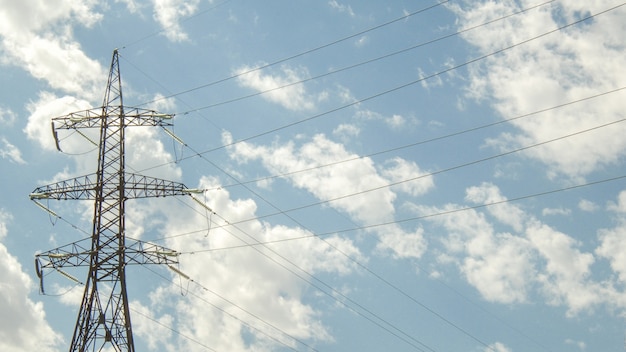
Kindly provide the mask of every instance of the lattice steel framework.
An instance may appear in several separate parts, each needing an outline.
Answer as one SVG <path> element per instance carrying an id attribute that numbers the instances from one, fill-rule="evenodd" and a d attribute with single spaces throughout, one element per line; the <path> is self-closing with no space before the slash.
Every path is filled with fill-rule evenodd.
<path id="1" fill-rule="evenodd" d="M 172 126 L 167 122 L 173 115 L 161 114 L 151 110 L 125 107 L 123 103 L 118 51 L 114 50 L 104 100 L 102 107 L 74 113 L 52 119 L 52 129 L 58 146 L 57 129 L 69 129 L 96 128 L 100 129 L 98 164 L 97 173 L 36 188 L 30 195 L 31 199 L 84 200 L 94 200 L 93 227 L 91 237 L 36 255 L 36 267 L 39 278 L 43 280 L 42 270 L 49 267 L 58 270 L 64 267 L 90 267 L 69 351 L 135 351 L 127 293 L 125 269 L 128 264 L 178 264 L 178 252 L 151 243 L 125 238 L 125 203 L 126 199 L 182 195 L 188 195 L 193 192 L 180 183 L 125 172 L 125 128 L 132 126 Z"/>

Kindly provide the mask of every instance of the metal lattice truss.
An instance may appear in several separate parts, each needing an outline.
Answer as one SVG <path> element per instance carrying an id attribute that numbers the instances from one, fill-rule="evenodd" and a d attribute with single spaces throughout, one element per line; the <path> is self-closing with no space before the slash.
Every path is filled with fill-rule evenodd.
<path id="1" fill-rule="evenodd" d="M 99 128 L 101 127 L 101 122 L 103 118 L 103 111 L 107 112 L 107 107 L 99 107 L 78 112 L 74 112 L 64 116 L 53 118 L 52 121 L 53 129 Z M 133 107 L 123 106 L 124 116 L 123 122 L 124 126 L 172 126 L 172 124 L 164 121 L 174 118 L 174 114 L 165 114 L 152 110 Z"/>
<path id="2" fill-rule="evenodd" d="M 98 187 L 96 174 L 88 175 L 61 181 L 36 188 L 30 195 L 31 200 L 42 199 L 65 200 L 95 200 L 96 194 Z M 152 177 L 129 173 L 125 173 L 124 180 L 124 199 L 131 199 L 184 195 L 192 194 L 195 190 L 187 188 L 184 184 L 176 182 Z M 104 182 L 102 186 L 104 193 L 114 195 L 118 188 L 112 188 L 111 182 Z"/>
<path id="3" fill-rule="evenodd" d="M 82 300 L 69 351 L 135 351 L 126 286 L 125 267 L 132 264 L 178 264 L 178 252 L 152 243 L 125 238 L 125 202 L 130 199 L 184 195 L 196 193 L 181 183 L 125 172 L 125 128 L 135 126 L 172 126 L 168 121 L 173 115 L 158 113 L 152 110 L 127 107 L 123 105 L 118 53 L 114 50 L 103 106 L 52 119 L 52 129 L 57 147 L 60 151 L 57 129 L 72 129 L 85 136 L 79 129 L 96 127 L 100 132 L 98 142 L 89 140 L 99 147 L 97 173 L 57 182 L 36 188 L 29 197 L 45 209 L 37 200 L 45 199 L 62 200 L 94 200 L 93 228 L 89 238 L 38 254 L 36 258 L 36 270 L 43 290 L 43 269 L 52 269 L 77 282 L 81 282 L 61 269 L 68 267 L 89 267 Z"/>
<path id="4" fill-rule="evenodd" d="M 93 253 L 91 246 L 91 238 L 85 238 L 85 239 L 50 250 L 36 255 L 36 268 L 38 273 L 45 269 L 57 269 L 65 267 L 84 267 L 90 265 L 90 257 Z M 149 242 L 127 238 L 123 251 L 126 258 L 125 262 L 127 265 L 132 264 L 178 264 L 178 259 L 179 253 L 174 250 Z"/>

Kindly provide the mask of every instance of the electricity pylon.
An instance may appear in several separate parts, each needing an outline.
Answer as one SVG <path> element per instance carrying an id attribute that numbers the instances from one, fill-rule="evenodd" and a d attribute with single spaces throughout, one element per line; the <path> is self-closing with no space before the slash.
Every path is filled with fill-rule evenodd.
<path id="1" fill-rule="evenodd" d="M 178 252 L 151 243 L 125 238 L 125 201 L 129 199 L 178 195 L 189 195 L 194 192 L 180 183 L 125 172 L 125 128 L 133 126 L 172 126 L 166 121 L 174 115 L 161 114 L 151 110 L 126 107 L 123 104 L 118 52 L 114 50 L 103 106 L 52 119 L 52 128 L 58 150 L 57 129 L 79 130 L 85 128 L 96 128 L 100 130 L 98 164 L 96 173 L 36 188 L 30 195 L 30 199 L 83 200 L 94 200 L 93 226 L 91 237 L 36 255 L 37 276 L 43 281 L 42 269 L 52 268 L 73 279 L 70 275 L 60 269 L 64 267 L 89 266 L 89 271 L 69 351 L 135 351 L 132 330 L 127 292 L 125 269 L 130 264 L 178 264 Z"/>

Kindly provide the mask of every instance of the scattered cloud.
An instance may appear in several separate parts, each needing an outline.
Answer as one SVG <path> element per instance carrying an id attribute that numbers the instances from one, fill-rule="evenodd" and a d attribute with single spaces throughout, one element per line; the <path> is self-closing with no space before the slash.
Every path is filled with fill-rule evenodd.
<path id="1" fill-rule="evenodd" d="M 559 215 L 563 216 L 567 216 L 571 214 L 571 209 L 561 208 L 546 208 L 542 209 L 542 215 L 547 216 Z"/>
<path id="2" fill-rule="evenodd" d="M 341 124 L 333 130 L 333 134 L 342 138 L 344 141 L 349 139 L 349 138 L 358 136 L 360 132 L 360 128 L 352 124 Z"/>
<path id="3" fill-rule="evenodd" d="M 589 311 L 602 304 L 615 307 L 626 312 L 626 300 L 616 298 L 623 294 L 616 290 L 617 284 L 610 281 L 593 281 L 592 267 L 598 260 L 593 253 L 583 251 L 581 243 L 570 236 L 540 221 L 520 208 L 508 203 L 486 207 L 486 213 L 474 210 L 454 211 L 464 206 L 451 204 L 439 208 L 419 206 L 414 207 L 420 214 L 447 213 L 447 215 L 427 218 L 432 222 L 444 228 L 447 235 L 440 240 L 446 250 L 443 254 L 447 259 L 446 263 L 458 266 L 470 284 L 476 288 L 486 300 L 503 303 L 528 302 L 531 292 L 544 296 L 546 304 L 566 307 L 568 317 L 584 311 Z M 595 251 L 599 258 L 607 259 L 622 283 L 626 282 L 626 258 L 618 249 L 625 245 L 618 235 L 626 230 L 626 212 L 621 211 L 622 204 L 626 204 L 626 192 L 621 193 L 615 208 L 621 219 L 617 228 L 601 230 L 599 236 L 601 244 Z M 507 200 L 492 183 L 468 188 L 466 199 L 478 204 L 488 204 L 498 200 Z M 497 232 L 501 225 L 511 226 L 514 232 Z M 490 221 L 486 214 L 493 216 L 494 221 Z"/>
<path id="4" fill-rule="evenodd" d="M 192 16 L 197 11 L 200 0 L 152 0 L 154 8 L 154 19 L 160 24 L 167 39 L 173 42 L 182 42 L 190 40 L 187 34 L 181 27 L 180 22 L 181 18 Z"/>
<path id="5" fill-rule="evenodd" d="M 512 349 L 511 349 L 502 343 L 498 342 L 495 343 L 490 345 L 483 351 L 488 352 L 512 352 Z"/>
<path id="6" fill-rule="evenodd" d="M 403 192 L 405 192 L 413 196 L 419 196 L 424 194 L 431 190 L 434 186 L 434 179 L 432 175 L 427 176 L 427 172 L 422 171 L 416 163 L 412 161 L 408 161 L 399 157 L 387 160 L 385 164 L 390 166 L 382 170 L 382 174 L 393 183 L 402 182 L 397 185 L 393 186 L 393 188 Z M 406 180 L 412 180 L 407 182 Z"/>
<path id="7" fill-rule="evenodd" d="M 52 2 L 38 0 L 25 3 L 12 2 L 5 4 L 0 12 L 0 46 L 4 54 L 3 63 L 17 65 L 28 72 L 35 78 L 47 82 L 51 88 L 61 90 L 67 93 L 78 94 L 90 100 L 95 99 L 96 85 L 104 76 L 103 70 L 98 62 L 87 57 L 73 37 L 73 30 L 75 26 L 81 26 L 90 27 L 101 20 L 102 15 L 94 10 L 97 1 L 70 2 L 66 1 Z"/>
<path id="8" fill-rule="evenodd" d="M 188 293 L 190 300 L 177 300 L 174 306 L 177 329 L 195 341 L 211 341 L 211 348 L 218 350 L 245 351 L 252 349 L 268 349 L 283 344 L 294 346 L 300 341 L 332 341 L 331 333 L 320 321 L 320 312 L 305 302 L 304 295 L 310 288 L 311 275 L 326 273 L 346 275 L 354 271 L 356 266 L 350 257 L 365 264 L 367 260 L 349 239 L 331 236 L 322 241 L 305 229 L 264 223 L 259 220 L 239 221 L 257 218 L 257 206 L 252 199 L 233 199 L 216 178 L 203 176 L 198 186 L 203 189 L 210 189 L 206 195 L 207 205 L 220 215 L 213 216 L 214 228 L 197 236 L 171 237 L 166 245 L 182 252 L 192 252 L 201 248 L 226 248 L 237 246 L 234 250 L 194 254 L 194 261 L 181 257 L 180 270 L 193 279 Z M 188 207 L 165 204 L 163 200 L 155 200 L 150 204 L 167 218 L 162 227 L 163 233 L 181 233 L 206 227 L 207 217 L 203 211 L 190 213 Z M 167 307 L 172 297 L 180 296 L 179 277 L 153 293 L 149 310 L 158 312 Z M 175 350 L 200 351 L 205 349 L 188 339 L 179 339 Z M 165 315 L 160 317 L 149 315 L 155 320 L 171 323 Z M 227 225 L 239 222 L 235 227 Z M 263 246 L 257 243 L 272 243 Z M 297 237 L 298 241 L 287 241 Z"/>
<path id="9" fill-rule="evenodd" d="M 599 209 L 599 206 L 595 203 L 591 201 L 586 199 L 582 199 L 578 204 L 578 208 L 582 210 L 583 211 L 589 212 L 593 212 Z"/>
<path id="10" fill-rule="evenodd" d="M 356 15 L 352 9 L 350 5 L 346 5 L 342 4 L 335 0 L 332 0 L 327 3 L 331 6 L 331 8 L 339 12 L 340 13 L 345 13 L 349 15 L 351 17 L 355 17 Z"/>
<path id="11" fill-rule="evenodd" d="M 268 100 L 279 104 L 287 109 L 295 111 L 310 110 L 314 108 L 317 98 L 307 92 L 303 84 L 293 84 L 309 77 L 308 71 L 304 68 L 298 68 L 296 69 L 283 65 L 278 73 L 274 75 L 270 74 L 264 74 L 260 71 L 248 66 L 243 66 L 234 71 L 234 75 L 237 75 L 239 84 L 244 87 L 251 88 L 259 92 L 266 92 L 261 95 Z M 263 64 L 258 65 L 263 67 Z"/>
<path id="12" fill-rule="evenodd" d="M 571 339 L 566 339 L 565 342 L 566 344 L 575 346 L 581 351 L 585 351 L 587 346 L 585 342 L 583 341 L 578 341 Z"/>
<path id="13" fill-rule="evenodd" d="M 17 115 L 10 109 L 0 106 L 0 124 L 8 126 L 12 126 L 15 121 Z"/>
<path id="14" fill-rule="evenodd" d="M 361 158 L 347 151 L 343 145 L 332 141 L 320 134 L 313 137 L 311 141 L 298 146 L 292 141 L 281 145 L 257 146 L 247 143 L 238 143 L 228 148 L 232 158 L 241 162 L 260 160 L 269 171 L 289 175 L 284 177 L 295 187 L 305 189 L 321 201 L 329 201 L 328 205 L 349 216 L 358 223 L 368 225 L 388 222 L 394 218 L 396 193 L 386 185 L 393 182 L 408 181 L 399 184 L 396 188 L 413 195 L 423 194 L 432 187 L 434 181 L 430 177 L 421 178 L 422 173 L 417 164 L 398 158 L 391 160 L 389 168 L 382 168 L 381 174 L 377 171 L 373 161 L 369 158 Z M 412 233 L 408 233 L 395 224 L 384 227 L 379 227 L 375 230 L 381 238 L 377 249 L 391 250 L 393 255 L 399 257 L 420 257 L 425 249 L 426 244 L 419 229 Z M 223 133 L 224 144 L 230 144 L 232 137 L 227 133 Z M 302 174 L 295 171 L 307 169 Z"/>
<path id="15" fill-rule="evenodd" d="M 26 163 L 22 157 L 21 152 L 17 147 L 12 144 L 4 137 L 0 137 L 0 140 L 4 146 L 0 146 L 0 157 L 4 159 L 8 158 L 11 162 L 19 164 L 24 164 Z"/>
<path id="16" fill-rule="evenodd" d="M 504 119 L 558 105 L 619 87 L 626 79 L 626 73 L 619 68 L 624 66 L 624 41 L 616 34 L 624 31 L 623 17 L 626 10 L 622 7 L 601 15 L 589 21 L 524 44 L 486 59 L 475 65 L 470 65 L 468 96 L 489 102 Z M 626 124 L 617 125 L 569 138 L 529 150 L 526 155 L 542 162 L 549 167 L 549 177 L 564 176 L 574 179 L 583 177 L 600 167 L 616 163 L 626 152 L 626 140 L 620 137 L 626 132 Z M 505 145 L 522 146 L 544 141 L 621 119 L 623 93 L 614 93 L 596 101 L 552 110 L 547 114 L 511 122 L 519 130 L 516 134 L 499 137 Z M 563 24 L 580 18 L 581 13 L 594 13 L 607 9 L 609 5 L 581 3 L 573 0 L 564 0 L 553 6 L 543 6 L 533 11 L 532 15 L 516 16 L 463 34 L 463 38 L 482 54 L 487 54 L 554 29 Z M 476 1 L 466 8 L 456 4 L 448 6 L 458 15 L 460 28 L 467 28 L 518 10 L 517 2 Z"/>
<path id="17" fill-rule="evenodd" d="M 62 116 L 72 112 L 80 111 L 91 108 L 90 103 L 70 96 L 58 97 L 54 94 L 49 92 L 41 92 L 38 101 L 30 102 L 27 107 L 30 114 L 27 124 L 24 131 L 29 139 L 38 143 L 44 150 L 56 150 L 55 142 L 50 127 L 50 119 L 54 117 Z M 74 148 L 82 148 L 82 146 L 73 145 L 68 142 L 63 144 L 63 149 L 71 151 L 78 150 Z"/>
<path id="18" fill-rule="evenodd" d="M 355 42 L 355 46 L 358 47 L 362 47 L 368 44 L 370 40 L 368 36 L 360 36 Z"/>
<path id="19" fill-rule="evenodd" d="M 0 350 L 7 351 L 35 351 L 50 352 L 57 351 L 62 341 L 61 335 L 53 330 L 46 320 L 43 303 L 32 301 L 29 296 L 34 286 L 29 276 L 23 270 L 16 257 L 9 253 L 4 244 L 0 243 L 0 284 L 0 293 L 3 298 L 0 302 L 0 310 L 4 317 L 0 322 Z M 8 234 L 6 223 L 11 220 L 11 215 L 0 208 L 0 241 L 4 239 Z"/>

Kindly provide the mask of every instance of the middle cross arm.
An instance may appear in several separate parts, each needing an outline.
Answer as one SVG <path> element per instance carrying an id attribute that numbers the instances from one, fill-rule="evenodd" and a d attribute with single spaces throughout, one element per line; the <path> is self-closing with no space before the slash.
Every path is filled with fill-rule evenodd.
<path id="1" fill-rule="evenodd" d="M 126 173 L 124 187 L 125 191 L 124 195 L 126 199 L 132 199 L 154 197 L 160 197 L 180 195 L 189 195 L 195 191 L 187 188 L 183 183 L 130 173 Z M 91 200 L 95 199 L 95 191 L 97 187 L 95 174 L 93 174 L 62 181 L 36 188 L 30 195 L 31 200 L 42 199 L 46 199 L 65 200 L 69 199 L 76 200 Z M 104 187 L 106 191 L 106 185 Z"/>

